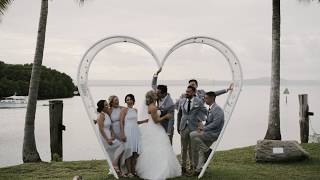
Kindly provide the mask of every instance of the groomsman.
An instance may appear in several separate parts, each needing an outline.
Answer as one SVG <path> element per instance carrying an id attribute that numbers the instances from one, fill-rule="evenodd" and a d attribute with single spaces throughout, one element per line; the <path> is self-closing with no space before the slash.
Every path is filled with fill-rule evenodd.
<path id="1" fill-rule="evenodd" d="M 179 101 L 179 106 L 178 112 L 182 115 L 178 117 L 177 122 L 178 133 L 180 134 L 181 138 L 181 147 L 182 169 L 182 173 L 186 175 L 187 169 L 187 165 L 188 161 L 191 162 L 192 155 L 191 151 L 192 147 L 190 139 L 190 132 L 197 130 L 198 125 L 204 120 L 206 115 L 207 111 L 202 100 L 196 96 L 195 97 L 196 89 L 192 86 L 188 86 L 187 88 L 185 97 Z M 191 164 L 190 170 L 191 169 L 196 166 L 196 164 Z"/>
<path id="2" fill-rule="evenodd" d="M 188 80 L 190 81 L 188 82 L 190 86 L 192 86 L 196 88 L 196 91 L 195 96 L 196 96 L 203 100 L 204 102 L 204 99 L 206 91 L 205 91 L 202 89 L 197 89 L 198 87 L 198 83 L 196 79 L 190 79 L 192 80 Z M 227 89 L 223 89 L 221 90 L 215 91 L 215 95 L 217 96 L 227 93 L 229 91 L 233 90 L 233 83 L 231 83 Z"/>
<path id="3" fill-rule="evenodd" d="M 205 101 L 208 106 L 209 106 L 209 110 L 207 116 L 205 125 L 199 126 L 197 130 L 190 133 L 192 151 L 193 159 L 192 157 L 193 163 L 194 164 L 196 164 L 195 168 L 194 175 L 199 175 L 205 162 L 207 158 L 207 157 L 211 151 L 210 147 L 218 138 L 222 130 L 224 123 L 224 112 L 222 108 L 214 102 L 216 97 L 215 92 L 210 91 L 212 92 L 207 92 L 205 95 Z"/>

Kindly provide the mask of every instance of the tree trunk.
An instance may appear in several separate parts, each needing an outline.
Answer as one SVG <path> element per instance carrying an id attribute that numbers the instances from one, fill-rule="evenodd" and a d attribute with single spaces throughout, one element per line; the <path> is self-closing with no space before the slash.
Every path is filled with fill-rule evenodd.
<path id="1" fill-rule="evenodd" d="M 280 123 L 280 109 L 279 105 L 280 97 L 280 18 L 281 20 L 280 11 L 280 0 L 273 0 L 273 4 L 272 27 L 272 65 L 271 84 L 270 97 L 269 112 L 268 127 L 267 132 L 265 136 L 265 139 L 276 140 L 281 140 Z"/>
<path id="2" fill-rule="evenodd" d="M 24 137 L 22 154 L 24 163 L 29 162 L 37 162 L 41 161 L 39 154 L 36 147 L 35 136 L 34 131 L 35 127 L 34 124 L 36 109 L 39 85 L 41 73 L 41 68 L 43 56 L 44 47 L 45 43 L 46 28 L 48 11 L 48 0 L 42 0 L 40 17 L 38 29 L 37 41 L 35 54 L 33 66 L 31 76 L 29 90 L 29 95 L 28 99 L 27 110 L 25 120 Z"/>

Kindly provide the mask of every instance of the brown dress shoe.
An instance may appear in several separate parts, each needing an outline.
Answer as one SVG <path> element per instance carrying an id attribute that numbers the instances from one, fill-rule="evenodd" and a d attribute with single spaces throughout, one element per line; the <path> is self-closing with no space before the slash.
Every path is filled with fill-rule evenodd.
<path id="1" fill-rule="evenodd" d="M 182 167 L 181 170 L 182 170 L 182 174 L 186 174 L 187 172 L 186 168 L 184 167 Z"/>
<path id="2" fill-rule="evenodd" d="M 199 176 L 199 175 L 201 171 L 198 171 L 194 170 L 192 171 L 185 175 L 189 177 L 195 176 Z"/>

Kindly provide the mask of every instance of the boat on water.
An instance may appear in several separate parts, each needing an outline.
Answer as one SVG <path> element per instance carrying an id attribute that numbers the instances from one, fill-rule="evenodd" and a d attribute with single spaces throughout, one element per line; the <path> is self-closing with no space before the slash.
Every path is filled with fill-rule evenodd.
<path id="1" fill-rule="evenodd" d="M 16 94 L 12 95 L 14 96 L 5 97 L 4 99 L 0 100 L 0 108 L 25 108 L 27 105 L 27 96 L 16 96 Z"/>
<path id="2" fill-rule="evenodd" d="M 79 91 L 76 90 L 73 92 L 74 96 L 80 96 L 80 95 Z"/>

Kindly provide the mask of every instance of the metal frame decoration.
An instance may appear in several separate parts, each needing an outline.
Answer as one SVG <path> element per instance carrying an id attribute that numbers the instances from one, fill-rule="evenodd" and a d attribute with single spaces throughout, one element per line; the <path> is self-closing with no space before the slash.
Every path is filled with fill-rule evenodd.
<path id="1" fill-rule="evenodd" d="M 91 124 L 98 139 L 100 145 L 104 153 L 112 174 L 118 179 L 118 177 L 112 165 L 110 158 L 103 145 L 103 143 L 100 137 L 98 129 L 95 125 L 93 121 L 97 116 L 96 107 L 89 89 L 88 86 L 88 74 L 90 66 L 96 55 L 104 48 L 113 44 L 120 43 L 131 43 L 141 47 L 147 51 L 154 59 L 158 67 L 158 68 L 163 67 L 169 56 L 176 50 L 185 45 L 194 43 L 203 44 L 210 46 L 216 49 L 223 54 L 228 63 L 231 70 L 232 75 L 233 91 L 229 94 L 224 106 L 225 119 L 225 123 L 220 135 L 218 139 L 211 146 L 212 151 L 201 172 L 198 177 L 198 179 L 202 177 L 210 162 L 222 138 L 226 128 L 230 120 L 233 111 L 236 104 L 242 88 L 243 80 L 242 69 L 239 61 L 237 57 L 233 51 L 225 44 L 219 40 L 208 37 L 200 36 L 196 36 L 185 39 L 174 45 L 167 53 L 163 59 L 161 63 L 158 58 L 151 48 L 141 41 L 131 37 L 127 36 L 113 36 L 101 40 L 96 43 L 89 48 L 83 56 L 78 68 L 77 81 L 79 91 L 86 110 Z"/>

